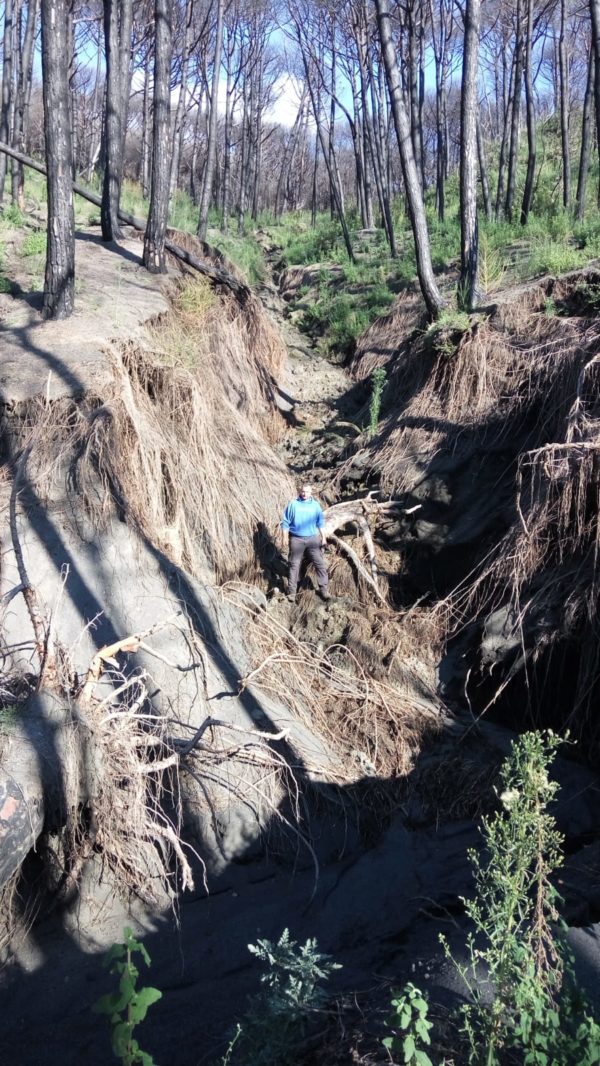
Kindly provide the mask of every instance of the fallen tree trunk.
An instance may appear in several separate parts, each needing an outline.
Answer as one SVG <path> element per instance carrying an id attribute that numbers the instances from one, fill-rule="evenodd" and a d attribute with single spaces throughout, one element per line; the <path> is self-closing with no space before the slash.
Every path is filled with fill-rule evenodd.
<path id="1" fill-rule="evenodd" d="M 199 259 L 168 238 L 164 243 L 168 252 L 183 263 L 205 276 L 215 284 L 222 284 L 232 291 L 238 300 L 243 304 L 250 294 L 249 288 L 227 271 L 207 263 Z M 0 153 L 3 153 L 43 175 L 47 176 L 46 168 L 42 164 L 0 141 Z M 146 222 L 119 208 L 118 215 L 120 219 L 140 233 L 144 233 L 146 229 Z M 101 197 L 73 181 L 73 189 L 75 193 L 100 208 L 102 204 Z"/>

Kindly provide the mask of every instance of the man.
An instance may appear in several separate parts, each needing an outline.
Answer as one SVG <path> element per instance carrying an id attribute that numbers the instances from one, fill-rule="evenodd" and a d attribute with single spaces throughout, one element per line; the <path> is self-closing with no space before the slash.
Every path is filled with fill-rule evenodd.
<path id="1" fill-rule="evenodd" d="M 312 495 L 312 485 L 304 484 L 300 489 L 298 497 L 290 502 L 286 508 L 281 524 L 282 531 L 288 534 L 289 561 L 288 600 L 295 602 L 301 564 L 305 551 L 316 570 L 320 595 L 323 600 L 330 600 L 328 588 L 328 574 L 322 550 L 326 543 L 326 536 L 324 532 L 325 520 L 322 509 Z"/>

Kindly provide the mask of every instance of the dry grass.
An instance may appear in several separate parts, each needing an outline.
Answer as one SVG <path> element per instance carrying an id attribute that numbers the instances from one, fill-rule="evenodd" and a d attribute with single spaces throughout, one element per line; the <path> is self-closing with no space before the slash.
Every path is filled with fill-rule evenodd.
<path id="1" fill-rule="evenodd" d="M 457 591 L 434 609 L 451 631 L 477 619 L 482 620 L 494 609 L 507 601 L 527 659 L 568 639 L 580 641 L 579 672 L 572 680 L 572 697 L 564 711 L 564 724 L 580 731 L 593 729 L 592 705 L 600 672 L 598 641 L 598 551 L 600 543 L 600 331 L 595 311 L 576 305 L 587 294 L 591 306 L 600 278 L 590 271 L 583 276 L 526 286 L 503 299 L 489 319 L 473 319 L 469 329 L 452 337 L 414 334 L 397 347 L 398 357 L 389 366 L 388 417 L 370 450 L 371 467 L 379 473 L 383 490 L 394 495 L 413 490 L 420 481 L 438 472 L 449 477 L 474 456 L 506 455 L 505 485 L 514 477 L 514 521 L 501 541 L 482 561 L 474 552 L 474 569 Z M 359 373 L 370 366 L 367 340 L 374 359 L 391 346 L 386 323 L 375 325 L 365 339 Z M 543 636 L 537 648 L 529 645 L 538 619 L 544 617 Z"/>
<path id="2" fill-rule="evenodd" d="M 211 568 L 218 579 L 225 579 L 254 564 L 254 537 L 260 524 L 273 528 L 292 489 L 291 478 L 268 444 L 281 428 L 270 397 L 280 355 L 258 305 L 240 310 L 235 301 L 207 294 L 202 282 L 185 283 L 176 297 L 176 308 L 150 326 L 151 349 L 126 348 L 114 353 L 114 386 L 102 395 L 88 394 L 77 402 L 66 400 L 47 406 L 42 400 L 34 401 L 23 416 L 23 443 L 32 446 L 27 479 L 43 497 L 74 493 L 92 521 L 101 525 L 117 506 L 145 538 L 193 574 L 208 576 Z"/>
<path id="3" fill-rule="evenodd" d="M 409 775 L 426 738 L 435 735 L 447 720 L 447 712 L 436 696 L 434 688 L 410 660 L 410 638 L 405 637 L 404 654 L 398 654 L 399 664 L 391 656 L 390 630 L 398 639 L 402 628 L 389 614 L 374 610 L 368 633 L 358 634 L 357 618 L 350 618 L 350 640 L 325 647 L 299 638 L 271 613 L 256 612 L 243 588 L 229 587 L 223 591 L 248 615 L 246 638 L 254 653 L 254 665 L 245 682 L 274 696 L 290 708 L 297 720 L 305 722 L 310 731 L 322 737 L 329 748 L 339 755 L 339 770 L 330 777 L 336 784 L 352 784 L 367 778 L 377 779 L 383 789 L 389 781 Z M 380 669 L 374 670 L 373 656 L 380 658 Z M 418 638 L 415 634 L 412 649 L 416 648 Z M 383 668 L 381 660 L 385 656 L 388 662 Z"/>

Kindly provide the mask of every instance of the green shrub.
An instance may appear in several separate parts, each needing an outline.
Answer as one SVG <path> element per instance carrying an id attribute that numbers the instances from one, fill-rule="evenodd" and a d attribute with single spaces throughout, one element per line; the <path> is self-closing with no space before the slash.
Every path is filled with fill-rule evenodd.
<path id="1" fill-rule="evenodd" d="M 462 1009 L 462 1030 L 468 1046 L 468 1062 L 480 1066 L 498 1066 L 512 1049 L 527 1066 L 561 1066 L 568 1063 L 592 1066 L 600 1061 L 600 1030 L 575 985 L 572 958 L 558 914 L 559 897 L 551 879 L 561 863 L 562 838 L 548 809 L 560 787 L 549 778 L 549 769 L 560 741 L 555 735 L 530 732 L 516 741 L 500 772 L 499 812 L 482 822 L 482 852 L 470 852 L 475 888 L 474 898 L 463 901 L 473 927 L 467 942 L 468 965 L 454 962 L 469 991 L 471 1002 Z M 481 969 L 488 975 L 492 999 L 481 987 Z M 452 957 L 443 938 L 446 953 Z"/>
<path id="2" fill-rule="evenodd" d="M 317 940 L 310 939 L 302 946 L 291 940 L 287 928 L 276 944 L 267 940 L 259 940 L 256 945 L 248 945 L 249 951 L 268 967 L 261 977 L 262 992 L 250 1001 L 249 1008 L 237 1027 L 221 1066 L 226 1066 L 233 1061 L 252 1066 L 286 1066 L 295 1061 L 294 1050 L 303 1037 L 309 1018 L 325 1004 L 327 997 L 322 985 L 339 966 L 317 950 Z"/>
<path id="3" fill-rule="evenodd" d="M 46 251 L 46 232 L 42 230 L 27 234 L 20 248 L 20 254 L 25 257 L 45 255 Z"/>

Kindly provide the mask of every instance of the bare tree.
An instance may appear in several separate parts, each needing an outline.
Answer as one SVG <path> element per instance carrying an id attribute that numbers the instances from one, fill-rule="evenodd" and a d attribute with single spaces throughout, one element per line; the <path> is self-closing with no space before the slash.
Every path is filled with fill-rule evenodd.
<path id="1" fill-rule="evenodd" d="M 154 273 L 166 273 L 165 243 L 170 189 L 170 78 L 172 46 L 171 6 L 168 0 L 155 0 L 155 55 L 154 64 L 153 131 L 150 202 L 147 228 L 145 234 L 143 260 L 148 270 Z"/>
<path id="2" fill-rule="evenodd" d="M 68 70 L 65 60 L 67 52 L 70 12 L 69 0 L 42 0 L 42 51 L 43 97 L 48 197 L 47 250 L 44 291 L 44 316 L 54 318 L 66 318 L 72 313 L 74 305 L 75 249 L 74 234 L 74 214 L 72 184 L 72 154 Z"/>
<path id="3" fill-rule="evenodd" d="M 12 101 L 12 93 L 14 41 L 14 13 L 13 0 L 5 0 L 3 46 L 2 88 L 0 102 L 0 141 L 8 144 L 10 137 L 10 120 Z M 0 204 L 3 200 L 7 166 L 7 157 L 0 154 Z"/>
<path id="4" fill-rule="evenodd" d="M 458 304 L 466 311 L 473 310 L 479 299 L 478 276 L 478 236 L 477 181 L 478 158 L 477 147 L 477 113 L 478 109 L 477 82 L 481 12 L 481 0 L 466 0 L 464 18 L 463 74 L 461 96 L 460 204 L 461 234 L 461 269 L 458 288 Z"/>
<path id="5" fill-rule="evenodd" d="M 432 320 L 438 318 L 445 304 L 435 280 L 431 258 L 429 238 L 419 176 L 412 147 L 411 128 L 403 97 L 397 61 L 391 34 L 388 0 L 376 0 L 379 33 L 401 162 L 409 216 L 413 232 L 419 281 L 428 314 Z"/>
<path id="6" fill-rule="evenodd" d="M 224 0 L 217 0 L 215 44 L 212 81 L 210 99 L 210 114 L 206 160 L 199 208 L 198 235 L 202 240 L 206 239 L 208 216 L 216 157 L 217 145 L 218 93 L 221 70 L 221 57 L 222 49 Z"/>
<path id="7" fill-rule="evenodd" d="M 106 95 L 104 133 L 105 143 L 105 163 L 102 196 L 101 221 L 103 239 L 107 241 L 120 238 L 120 228 L 118 214 L 123 168 L 123 160 L 129 96 L 130 66 L 133 12 L 133 0 L 104 0 L 104 25 L 106 68 Z"/>

